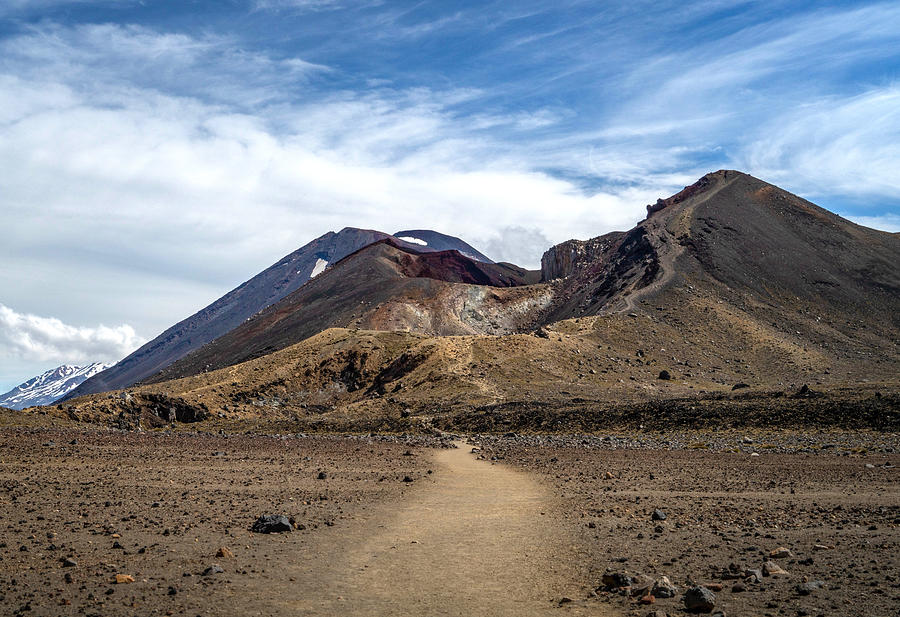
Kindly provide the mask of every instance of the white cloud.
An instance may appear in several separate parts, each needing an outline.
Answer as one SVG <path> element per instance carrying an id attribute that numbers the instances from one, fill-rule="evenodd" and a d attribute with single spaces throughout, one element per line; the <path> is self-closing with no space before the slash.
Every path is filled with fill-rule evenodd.
<path id="1" fill-rule="evenodd" d="M 85 24 L 73 26 L 46 23 L 28 28 L 21 34 L 7 38 L 0 43 L 0 70 L 32 82 L 63 82 L 73 89 L 90 95 L 93 104 L 99 106 L 119 106 L 130 101 L 122 99 L 148 89 L 165 93 L 174 97 L 198 97 L 207 101 L 243 107 L 251 107 L 288 99 L 313 76 L 328 73 L 328 67 L 293 57 L 275 58 L 265 54 L 244 49 L 231 37 L 213 34 L 195 35 L 160 32 L 139 25 Z"/>
<path id="2" fill-rule="evenodd" d="M 886 214 L 875 216 L 851 216 L 845 217 L 858 224 L 868 227 L 892 233 L 900 233 L 900 214 Z"/>
<path id="3" fill-rule="evenodd" d="M 699 36 L 690 44 L 638 54 L 627 72 L 619 72 L 603 86 L 618 96 L 599 129 L 582 135 L 612 149 L 627 161 L 635 154 L 640 167 L 657 171 L 695 169 L 697 159 L 743 169 L 808 196 L 825 195 L 894 195 L 897 179 L 896 133 L 899 125 L 894 97 L 878 98 L 897 86 L 874 87 L 867 81 L 889 79 L 900 39 L 900 4 L 885 2 L 859 7 L 826 8 L 792 13 L 782 18 L 757 19 L 766 11 L 716 21 L 707 37 Z M 867 111 L 876 113 L 871 128 L 865 118 Z M 676 143 L 685 149 L 680 153 L 671 151 Z M 747 20 L 746 27 L 729 27 Z M 719 27 L 727 33 L 717 37 Z"/>
<path id="4" fill-rule="evenodd" d="M 163 56 L 193 67 L 197 53 L 206 54 L 207 42 L 135 28 L 67 29 L 50 25 L 48 33 L 21 40 L 17 60 L 7 58 L 0 66 L 17 70 L 0 78 L 0 164 L 7 172 L 0 179 L 4 205 L 0 220 L 10 231 L 0 256 L 11 262 L 33 252 L 33 238 L 58 250 L 44 256 L 50 268 L 56 254 L 77 255 L 92 270 L 114 261 L 144 272 L 236 284 L 323 232 L 349 225 L 382 229 L 426 227 L 469 238 L 489 238 L 499 229 L 524 224 L 541 230 L 549 242 L 591 237 L 615 227 L 628 227 L 641 217 L 644 205 L 659 196 L 657 189 L 632 189 L 587 195 L 571 182 L 534 170 L 534 154 L 497 140 L 455 113 L 454 106 L 479 96 L 473 90 L 383 89 L 364 94 L 340 93 L 238 113 L 214 101 L 167 94 L 156 88 L 107 77 L 97 83 L 83 77 L 97 74 L 105 40 L 116 53 L 142 59 Z M 525 119 L 520 113 L 490 123 L 532 127 L 555 116 L 539 111 Z M 35 58 L 74 58 L 75 66 L 48 68 Z M 536 266 L 541 253 L 522 265 Z M 268 83 L 263 78 L 257 85 L 267 91 Z M 44 38 L 51 49 L 40 51 Z"/>
<path id="5" fill-rule="evenodd" d="M 752 139 L 746 146 L 737 164 L 776 184 L 782 183 L 809 196 L 824 195 L 835 192 L 846 195 L 877 196 L 900 199 L 900 85 L 871 90 L 858 96 L 842 98 L 830 97 L 799 106 L 765 124 L 752 133 Z"/>
<path id="6" fill-rule="evenodd" d="M 255 0 L 254 5 L 258 10 L 273 10 L 290 8 L 315 11 L 342 8 L 345 4 L 344 0 Z"/>
<path id="7" fill-rule="evenodd" d="M 19 313 L 0 303 L 0 356 L 14 361 L 68 363 L 76 364 L 99 361 L 116 362 L 145 342 L 130 325 L 86 327 L 71 326 L 58 319 Z"/>
<path id="8" fill-rule="evenodd" d="M 552 244 L 539 228 L 528 228 L 521 226 L 508 226 L 501 229 L 485 243 L 487 256 L 497 261 L 508 262 L 519 265 L 526 264 L 535 269 L 540 263 L 540 259 L 543 254 Z"/>

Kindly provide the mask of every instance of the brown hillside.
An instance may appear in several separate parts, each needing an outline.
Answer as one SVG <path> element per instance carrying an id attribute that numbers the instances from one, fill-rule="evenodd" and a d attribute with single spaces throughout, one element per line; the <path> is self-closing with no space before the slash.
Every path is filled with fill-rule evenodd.
<path id="1" fill-rule="evenodd" d="M 650 208 L 648 218 L 630 231 L 556 246 L 543 257 L 543 284 L 501 288 L 477 283 L 476 276 L 502 276 L 500 271 L 473 272 L 452 253 L 422 256 L 383 242 L 359 251 L 242 326 L 175 365 L 182 379 L 137 387 L 125 398 L 100 395 L 73 402 L 73 417 L 98 418 L 122 412 L 121 422 L 157 422 L 161 395 L 224 420 L 254 418 L 289 421 L 305 427 L 416 427 L 422 423 L 492 430 L 514 427 L 548 430 L 592 429 L 617 421 L 649 425 L 703 422 L 714 424 L 860 424 L 877 427 L 900 423 L 898 323 L 900 304 L 900 237 L 857 226 L 777 188 L 739 172 L 719 171 Z M 530 282 L 529 274 L 500 265 L 511 284 Z"/>
<path id="2" fill-rule="evenodd" d="M 385 239 L 365 247 L 348 256 L 281 301 L 256 315 L 235 329 L 165 369 L 148 381 L 154 383 L 217 369 L 277 351 L 332 327 L 354 327 L 382 330 L 407 330 L 439 336 L 483 333 L 500 334 L 516 331 L 550 300 L 546 289 L 515 288 L 537 279 L 537 275 L 512 265 L 476 262 L 455 251 L 419 252 Z"/>

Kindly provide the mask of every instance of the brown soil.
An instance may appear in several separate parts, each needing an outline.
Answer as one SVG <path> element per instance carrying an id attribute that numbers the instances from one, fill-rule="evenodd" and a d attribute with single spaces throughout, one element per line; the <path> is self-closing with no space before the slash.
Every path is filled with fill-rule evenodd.
<path id="1" fill-rule="evenodd" d="M 900 460 L 896 444 L 882 448 L 895 453 L 864 454 L 869 438 L 838 433 L 813 439 L 799 435 L 808 453 L 787 454 L 771 453 L 783 435 L 763 436 L 753 445 L 738 446 L 740 438 L 732 434 L 731 445 L 737 452 L 708 452 L 706 442 L 684 441 L 680 450 L 622 448 L 622 441 L 602 446 L 581 438 L 483 438 L 484 456 L 536 474 L 582 531 L 579 545 L 585 549 L 596 581 L 607 571 L 658 578 L 666 575 L 680 590 L 674 599 L 655 598 L 653 607 L 677 616 L 683 614 L 682 593 L 693 584 L 721 585 L 715 606 L 730 615 L 802 616 L 807 615 L 871 616 L 895 614 L 900 601 Z M 581 606 L 610 605 L 625 614 L 644 615 L 650 611 L 626 590 L 598 588 L 574 600 Z M 763 578 L 762 582 L 745 582 L 744 571 L 762 568 L 771 551 L 783 547 L 792 551 L 788 557 L 774 559 L 788 574 Z M 796 586 L 807 581 L 823 581 L 823 587 L 801 596 Z M 857 444 L 835 451 L 834 444 L 846 439 Z M 667 514 L 664 521 L 651 520 L 655 508 Z M 736 590 L 738 582 L 747 590 Z"/>
<path id="2" fill-rule="evenodd" d="M 378 526 L 356 531 L 353 541 L 331 564 L 310 564 L 298 570 L 297 580 L 309 588 L 285 605 L 301 615 L 511 615 L 556 614 L 560 599 L 579 591 L 576 551 L 571 542 L 572 528 L 557 521 L 549 493 L 526 473 L 476 460 L 462 443 L 460 448 L 437 452 L 433 480 L 391 511 Z M 612 614 L 601 607 L 588 611 L 579 608 L 574 614 Z"/>
<path id="3" fill-rule="evenodd" d="M 6 614 L 39 615 L 245 615 L 468 615 L 484 612 L 495 615 L 543 614 L 553 611 L 562 597 L 581 593 L 583 572 L 571 541 L 575 530 L 561 521 L 546 490 L 525 473 L 479 461 L 465 449 L 424 449 L 422 439 L 317 438 L 98 433 L 7 429 L 1 432 L 0 567 L 0 604 Z M 289 534 L 259 535 L 247 530 L 258 515 L 268 513 L 291 515 L 304 528 Z M 132 577 L 133 581 L 115 584 L 116 574 Z M 203 574 L 215 564 L 224 572 Z M 65 558 L 73 558 L 78 565 L 65 567 Z M 234 556 L 216 555 L 225 546 Z M 607 614 L 599 606 L 589 614 Z"/>
<path id="4" fill-rule="evenodd" d="M 325 437 L 96 432 L 54 428 L 0 430 L 0 605 L 8 615 L 296 615 L 647 614 L 629 590 L 604 588 L 601 578 L 606 571 L 669 578 L 680 589 L 675 598 L 655 598 L 652 608 L 682 615 L 681 593 L 691 584 L 723 585 L 715 605 L 733 615 L 888 615 L 900 601 L 900 478 L 897 434 L 831 433 L 676 433 L 606 437 L 479 437 L 476 454 L 431 437 Z M 301 528 L 289 534 L 263 535 L 248 531 L 258 514 L 290 515 Z M 761 568 L 769 552 L 783 546 L 792 554 L 776 560 L 789 574 L 744 583 L 744 570 Z M 800 596 L 798 583 L 821 580 L 824 587 Z M 664 521 L 650 520 L 657 507 L 667 513 Z M 117 574 L 133 577 L 134 582 L 113 583 Z M 215 564 L 224 572 L 203 574 Z"/>

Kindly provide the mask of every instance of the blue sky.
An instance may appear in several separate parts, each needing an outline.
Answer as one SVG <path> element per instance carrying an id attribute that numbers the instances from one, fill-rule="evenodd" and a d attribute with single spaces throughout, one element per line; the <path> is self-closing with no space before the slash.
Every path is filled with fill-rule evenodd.
<path id="1" fill-rule="evenodd" d="M 900 4 L 859 2 L 352 2 L 339 0 L 173 1 L 5 0 L 0 15 L 0 261 L 0 392 L 57 363 L 116 359 L 319 234 L 351 225 L 386 230 L 426 227 L 461 236 L 490 256 L 534 267 L 548 246 L 572 237 L 587 238 L 635 224 L 648 204 L 718 168 L 737 168 L 777 184 L 856 221 L 900 232 Z"/>

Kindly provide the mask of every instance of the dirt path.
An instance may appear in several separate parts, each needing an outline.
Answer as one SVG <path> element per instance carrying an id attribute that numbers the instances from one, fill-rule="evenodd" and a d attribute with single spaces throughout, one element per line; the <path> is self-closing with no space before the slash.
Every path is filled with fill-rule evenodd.
<path id="1" fill-rule="evenodd" d="M 567 593 L 576 594 L 578 585 L 570 573 L 574 552 L 563 532 L 544 509 L 547 497 L 543 488 L 525 473 L 474 458 L 467 446 L 461 443 L 459 449 L 439 451 L 435 457 L 434 483 L 421 489 L 408 503 L 397 504 L 395 513 L 369 533 L 362 542 L 334 560 L 339 564 L 321 579 L 321 587 L 314 597 L 304 593 L 293 610 L 302 615 L 500 615 L 583 614 L 584 608 L 568 605 L 561 609 L 558 602 Z M 592 610 L 608 610 L 598 606 Z"/>
<path id="2" fill-rule="evenodd" d="M 677 236 L 685 233 L 689 227 L 688 222 L 696 207 L 709 201 L 723 189 L 733 183 L 740 176 L 736 174 L 729 179 L 722 180 L 716 187 L 703 193 L 698 197 L 692 198 L 693 202 L 686 207 L 681 206 L 675 214 L 678 219 L 677 227 L 678 231 L 675 235 L 670 235 L 667 231 L 668 218 L 658 214 L 650 219 L 647 226 L 649 232 L 657 237 L 655 244 L 660 247 L 659 253 L 660 267 L 661 272 L 653 282 L 624 298 L 624 306 L 614 312 L 624 312 L 636 310 L 637 302 L 664 288 L 674 278 L 676 271 L 675 262 L 684 252 L 684 248 L 677 240 Z"/>

